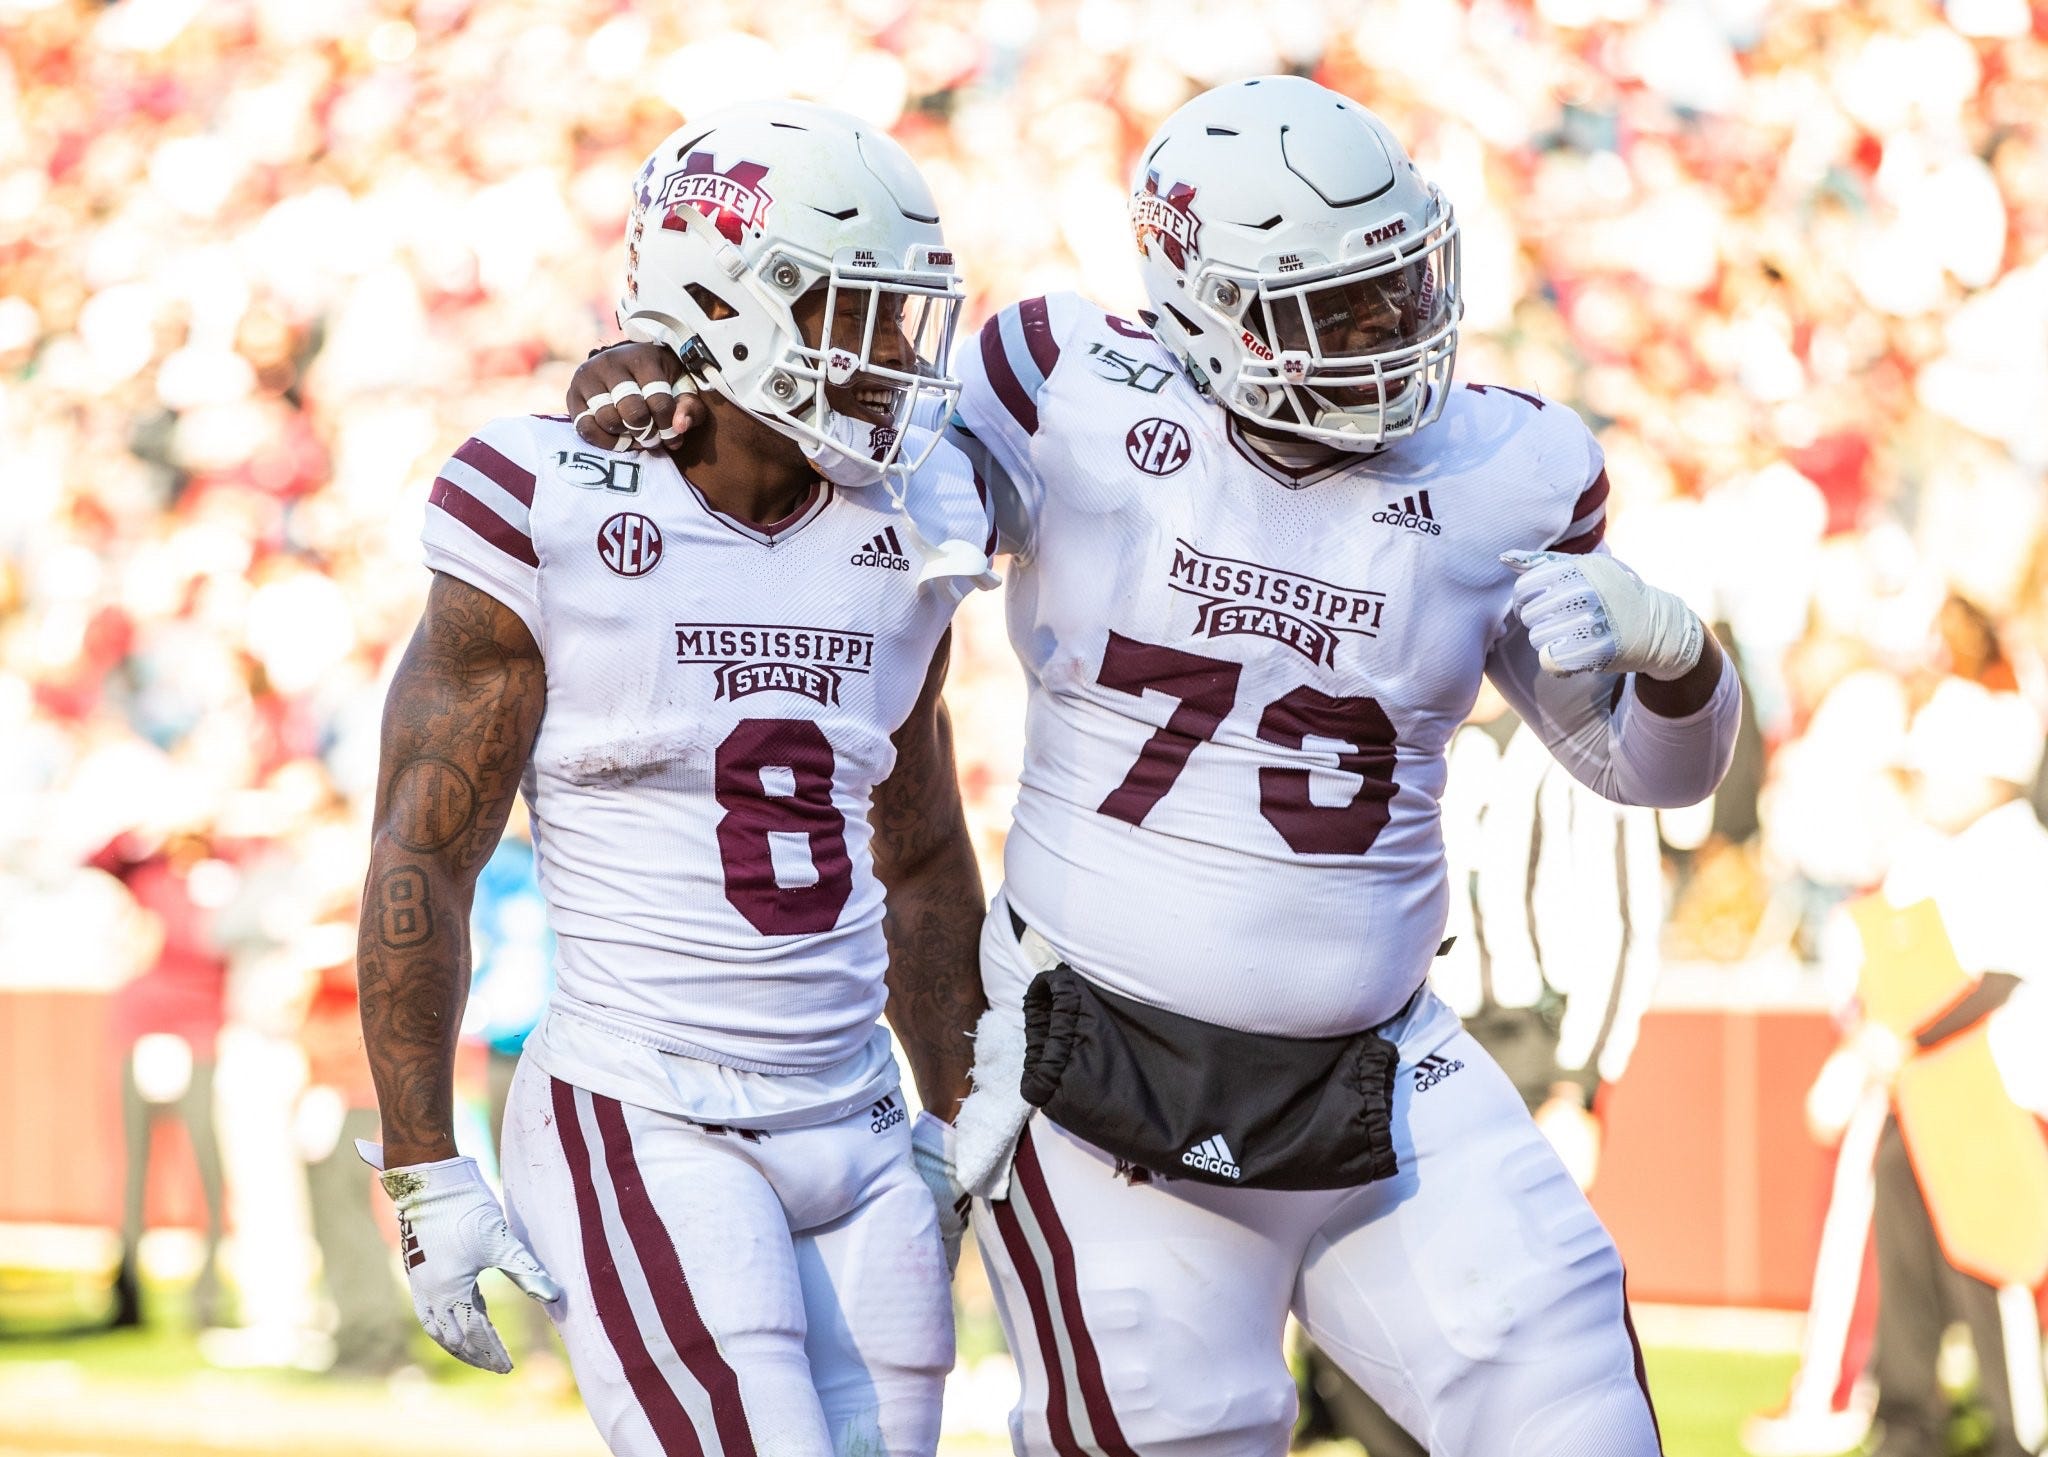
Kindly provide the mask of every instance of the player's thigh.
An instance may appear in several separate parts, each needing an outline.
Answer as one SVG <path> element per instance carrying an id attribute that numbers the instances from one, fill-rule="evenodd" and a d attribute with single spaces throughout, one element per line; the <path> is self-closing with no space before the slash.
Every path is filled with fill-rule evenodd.
<path id="1" fill-rule="evenodd" d="M 678 1451 L 772 1451 L 823 1457 L 831 1452 L 804 1355 L 805 1323 L 794 1253 L 780 1202 L 739 1146 L 677 1118 L 618 1103 L 551 1078 L 527 1059 L 515 1077 L 506 1117 L 504 1175 L 512 1224 L 566 1291 L 552 1309 L 586 1404 L 611 1450 L 628 1457 L 663 1457 Z"/>
<path id="2" fill-rule="evenodd" d="M 1660 1450 L 1627 1313 L 1621 1264 L 1612 1241 L 1503 1073 L 1469 1035 L 1460 1032 L 1420 1068 L 1403 1060 L 1393 1107 L 1401 1169 L 1395 1178 L 1351 1193 L 1309 1243 L 1296 1296 L 1296 1313 L 1324 1351 L 1441 1457 L 1646 1457 Z"/>
<path id="3" fill-rule="evenodd" d="M 911 1161 L 907 1120 L 874 1129 L 866 1112 L 829 1132 L 850 1148 L 857 1191 L 852 1209 L 822 1225 L 800 1231 L 794 1243 L 807 1320 L 806 1349 L 817 1394 L 836 1452 L 929 1457 L 937 1448 L 942 1390 L 955 1353 L 949 1279 L 932 1196 Z"/>
<path id="4" fill-rule="evenodd" d="M 1287 1305 L 1303 1243 L 1331 1202 L 1325 1195 L 1217 1189 L 1183 1180 L 1131 1184 L 1118 1174 L 1114 1160 L 1036 1115 L 1020 1145 L 1007 1200 L 975 1203 L 974 1226 L 1020 1373 L 1023 1393 L 1010 1425 L 1020 1454 L 1144 1452 L 1149 1457 L 1254 1457 L 1285 1452 L 1296 1409 L 1296 1391 L 1282 1351 Z"/>

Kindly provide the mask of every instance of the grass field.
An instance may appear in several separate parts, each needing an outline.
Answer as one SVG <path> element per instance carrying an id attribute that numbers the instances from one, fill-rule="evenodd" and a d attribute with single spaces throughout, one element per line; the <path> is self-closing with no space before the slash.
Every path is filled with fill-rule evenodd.
<path id="1" fill-rule="evenodd" d="M 169 1327 L 71 1336 L 0 1335 L 0 1457 L 63 1453 L 75 1457 L 287 1457 L 341 1457 L 390 1448 L 394 1432 L 404 1432 L 404 1449 L 510 1457 L 597 1457 L 603 1450 L 571 1394 L 534 1389 L 517 1374 L 504 1380 L 464 1368 L 430 1348 L 420 1351 L 420 1374 L 395 1383 L 350 1381 L 291 1371 L 222 1371 L 209 1366 L 193 1333 Z M 1792 1369 L 1789 1357 L 1652 1348 L 1647 1359 L 1670 1457 L 1738 1457 L 1735 1433 L 1742 1417 L 1781 1399 Z M 941 1451 L 954 1457 L 991 1457 L 1007 1448 L 989 1435 L 950 1437 Z M 1356 1446 L 1329 1444 L 1312 1449 L 1315 1457 L 1358 1453 Z"/>

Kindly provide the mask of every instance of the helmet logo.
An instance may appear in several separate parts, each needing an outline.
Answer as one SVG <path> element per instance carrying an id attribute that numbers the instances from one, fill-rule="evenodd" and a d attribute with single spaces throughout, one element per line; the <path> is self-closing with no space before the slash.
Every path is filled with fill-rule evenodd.
<path id="1" fill-rule="evenodd" d="M 1173 474 L 1186 464 L 1191 454 L 1191 444 L 1186 428 L 1174 421 L 1157 417 L 1140 420 L 1126 433 L 1126 454 L 1131 463 L 1146 474 L 1163 477 Z"/>
<path id="2" fill-rule="evenodd" d="M 1370 230 L 1364 234 L 1360 241 L 1363 246 L 1370 247 L 1406 233 L 1407 225 L 1405 218 L 1397 218 L 1388 223 Z"/>
<path id="3" fill-rule="evenodd" d="M 773 198 L 759 186 L 769 170 L 764 163 L 739 161 L 724 172 L 717 171 L 711 152 L 693 152 L 686 158 L 684 170 L 667 175 L 656 200 L 664 210 L 664 227 L 680 230 L 682 224 L 673 216 L 677 208 L 689 205 L 711 220 L 721 235 L 736 248 L 742 243 L 745 229 L 762 227 Z"/>
<path id="4" fill-rule="evenodd" d="M 1176 268 L 1186 269 L 1190 255 L 1198 254 L 1200 222 L 1191 209 L 1196 189 L 1186 183 L 1173 183 L 1162 196 L 1159 173 L 1148 170 L 1143 191 L 1132 198 L 1132 215 L 1138 247 L 1141 253 L 1147 252 L 1151 239 L 1156 238 L 1166 256 Z"/>
<path id="5" fill-rule="evenodd" d="M 826 366 L 827 379 L 833 385 L 842 386 L 849 382 L 857 371 L 860 361 L 854 353 L 842 348 L 835 347 L 828 351 Z"/>

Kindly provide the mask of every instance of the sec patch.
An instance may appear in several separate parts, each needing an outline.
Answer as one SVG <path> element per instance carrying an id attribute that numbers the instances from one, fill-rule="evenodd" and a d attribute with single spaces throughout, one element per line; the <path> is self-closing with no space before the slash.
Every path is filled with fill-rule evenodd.
<path id="1" fill-rule="evenodd" d="M 651 572 L 660 562 L 663 551 L 663 541 L 659 529 L 651 519 L 638 513 L 622 512 L 609 517 L 597 532 L 597 549 L 603 563 L 613 572 L 624 577 L 639 577 Z"/>

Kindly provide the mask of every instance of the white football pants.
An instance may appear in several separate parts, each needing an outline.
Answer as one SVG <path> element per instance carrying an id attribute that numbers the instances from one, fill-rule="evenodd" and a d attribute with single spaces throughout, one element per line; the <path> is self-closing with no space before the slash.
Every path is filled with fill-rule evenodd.
<path id="1" fill-rule="evenodd" d="M 609 1449 L 620 1457 L 895 1457 L 936 1451 L 943 1380 L 953 1360 L 952 1312 L 933 1201 L 912 1162 L 900 1095 L 836 1122 L 769 1133 L 712 1128 L 603 1097 L 552 1078 L 526 1058 L 516 1072 L 507 1109 L 503 1169 L 509 1223 L 566 1291 L 552 1309 L 585 1402 Z"/>
<path id="2" fill-rule="evenodd" d="M 1182 1180 L 1126 1181 L 1113 1158 L 1035 1114 L 1020 1145 L 1007 1199 L 975 1202 L 973 1222 L 1023 1384 L 1010 1424 L 1015 1451 L 1028 1457 L 1283 1457 L 1298 1399 L 1282 1346 L 1290 1312 L 1324 1351 L 1437 1457 L 1654 1457 L 1661 1450 L 1614 1244 L 1503 1072 L 1428 992 L 1388 1034 L 1403 1051 L 1393 1107 L 1399 1172 L 1392 1180 L 1340 1191 L 1237 1190 Z M 985 977 L 994 999 L 1028 979 L 999 897 L 983 945 Z"/>

